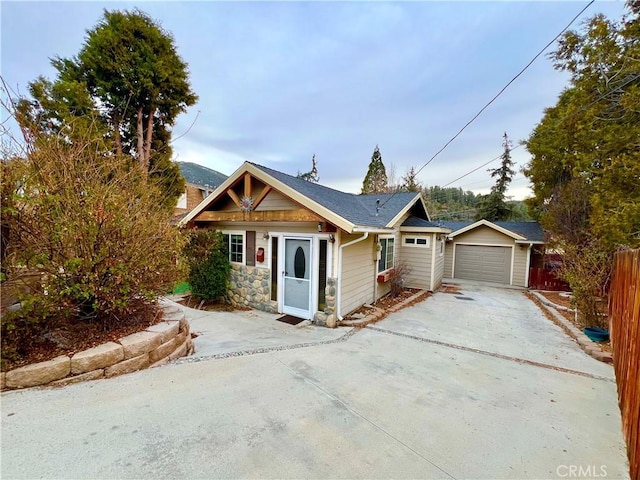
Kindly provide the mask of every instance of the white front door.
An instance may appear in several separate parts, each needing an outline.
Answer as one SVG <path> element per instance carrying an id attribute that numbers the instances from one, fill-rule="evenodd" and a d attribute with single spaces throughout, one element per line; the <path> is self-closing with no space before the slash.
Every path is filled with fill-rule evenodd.
<path id="1" fill-rule="evenodd" d="M 311 319 L 312 253 L 312 243 L 311 239 L 296 238 L 290 238 L 284 237 L 284 244 L 283 298 L 283 313 L 306 319 Z"/>

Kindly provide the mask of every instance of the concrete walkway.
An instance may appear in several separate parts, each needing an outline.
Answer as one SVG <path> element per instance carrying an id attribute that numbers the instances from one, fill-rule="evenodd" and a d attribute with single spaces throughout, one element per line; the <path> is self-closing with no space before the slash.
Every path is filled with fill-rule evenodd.
<path id="1" fill-rule="evenodd" d="M 306 345 L 336 340 L 348 333 L 349 329 L 337 329 L 318 328 L 305 321 L 295 326 L 277 321 L 281 315 L 267 313 L 255 310 L 227 312 L 211 312 L 183 307 L 179 304 L 175 304 L 183 309 L 191 327 L 191 331 L 199 336 L 194 339 L 195 350 L 194 358 L 221 358 L 228 354 L 243 352 L 252 352 L 272 350 L 279 347 L 286 348 L 302 347 Z"/>
<path id="2" fill-rule="evenodd" d="M 562 333 L 519 291 L 465 285 L 461 295 L 475 300 L 463 300 L 442 292 L 363 330 L 346 331 L 283 330 L 293 337 L 273 340 L 271 326 L 256 319 L 258 341 L 251 340 L 251 328 L 234 337 L 237 325 L 230 320 L 215 320 L 199 327 L 208 356 L 111 379 L 55 389 L 15 391 L 2 394 L 1 478 L 550 478 L 569 478 L 569 472 L 588 472 L 588 477 L 627 478 L 627 471 L 612 367 L 595 361 L 562 337 Z M 246 342 L 235 345 L 240 356 L 225 357 L 230 342 Z M 223 335 L 227 339 L 216 347 L 211 346 Z M 264 353 L 250 353 L 258 344 Z M 305 348 L 296 342 L 310 340 Z"/>

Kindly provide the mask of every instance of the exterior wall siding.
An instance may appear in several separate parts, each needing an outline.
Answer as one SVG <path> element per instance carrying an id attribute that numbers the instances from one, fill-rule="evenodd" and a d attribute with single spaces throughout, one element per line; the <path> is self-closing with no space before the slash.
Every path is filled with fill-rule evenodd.
<path id="1" fill-rule="evenodd" d="M 205 197 L 203 195 L 203 190 L 199 187 L 193 184 L 186 184 L 186 192 L 187 208 L 175 208 L 174 213 L 175 215 L 183 214 L 189 212 L 195 208 Z"/>
<path id="2" fill-rule="evenodd" d="M 343 249 L 341 288 L 341 294 L 340 315 L 345 315 L 366 303 L 372 303 L 373 301 L 376 268 L 374 252 L 374 240 L 371 236 L 365 240 L 347 247 Z M 344 235 L 342 239 L 342 244 L 347 243 L 360 237 L 362 235 Z"/>
<path id="3" fill-rule="evenodd" d="M 403 245 L 400 249 L 400 254 L 401 261 L 405 263 L 410 270 L 406 278 L 406 286 L 410 288 L 415 288 L 431 290 L 430 280 L 431 278 L 431 268 L 433 241 L 433 235 L 430 235 L 430 248 L 416 247 L 410 247 Z"/>
<path id="4" fill-rule="evenodd" d="M 526 266 L 528 250 L 528 245 L 517 244 L 516 245 L 514 241 L 515 248 L 514 252 L 513 267 L 513 272 L 512 285 L 518 286 L 525 287 L 528 273 L 526 270 Z"/>
<path id="5" fill-rule="evenodd" d="M 293 210 L 301 208 L 299 205 L 292 201 L 275 190 L 271 190 L 254 211 L 281 210 Z"/>
<path id="6" fill-rule="evenodd" d="M 440 247 L 439 242 L 435 242 L 435 235 L 433 236 L 434 242 L 434 248 L 436 248 L 435 262 L 434 269 L 434 285 L 432 285 L 430 290 L 434 291 L 438 289 L 442 283 L 442 280 L 444 276 L 445 264 L 445 254 L 440 254 Z"/>

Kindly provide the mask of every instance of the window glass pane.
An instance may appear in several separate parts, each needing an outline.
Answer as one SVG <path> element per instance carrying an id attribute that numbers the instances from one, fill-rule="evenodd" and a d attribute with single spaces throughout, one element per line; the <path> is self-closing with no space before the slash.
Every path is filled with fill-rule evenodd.
<path id="1" fill-rule="evenodd" d="M 415 244 L 415 238 L 405 238 L 405 244 Z"/>
<path id="2" fill-rule="evenodd" d="M 229 246 L 230 256 L 230 261 L 240 263 L 242 263 L 243 259 L 243 235 L 234 234 L 229 235 L 230 242 Z"/>
<path id="3" fill-rule="evenodd" d="M 380 259 L 378 263 L 378 271 L 380 272 L 388 269 L 393 267 L 394 261 L 394 238 L 388 239 L 381 239 L 380 242 L 381 248 L 381 252 Z"/>
<path id="4" fill-rule="evenodd" d="M 417 238 L 416 241 L 418 245 L 426 245 L 427 241 L 425 238 Z"/>

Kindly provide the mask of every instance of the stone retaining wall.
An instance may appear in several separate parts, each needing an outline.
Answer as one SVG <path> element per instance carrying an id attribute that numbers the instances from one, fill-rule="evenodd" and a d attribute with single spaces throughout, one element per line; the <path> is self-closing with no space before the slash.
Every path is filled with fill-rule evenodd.
<path id="1" fill-rule="evenodd" d="M 189 326 L 183 311 L 178 307 L 164 306 L 163 321 L 148 328 L 144 331 L 135 333 L 122 338 L 115 342 L 109 342 L 93 348 L 79 352 L 70 357 L 65 355 L 57 357 L 51 360 L 22 367 L 0 374 L 0 389 L 5 390 L 47 385 L 63 385 L 102 378 L 107 378 L 159 365 L 193 353 L 194 349 Z"/>
<path id="2" fill-rule="evenodd" d="M 277 302 L 271 301 L 271 270 L 263 268 L 231 264 L 229 296 L 233 304 L 240 306 L 250 307 L 259 310 L 271 313 L 277 313 Z"/>

